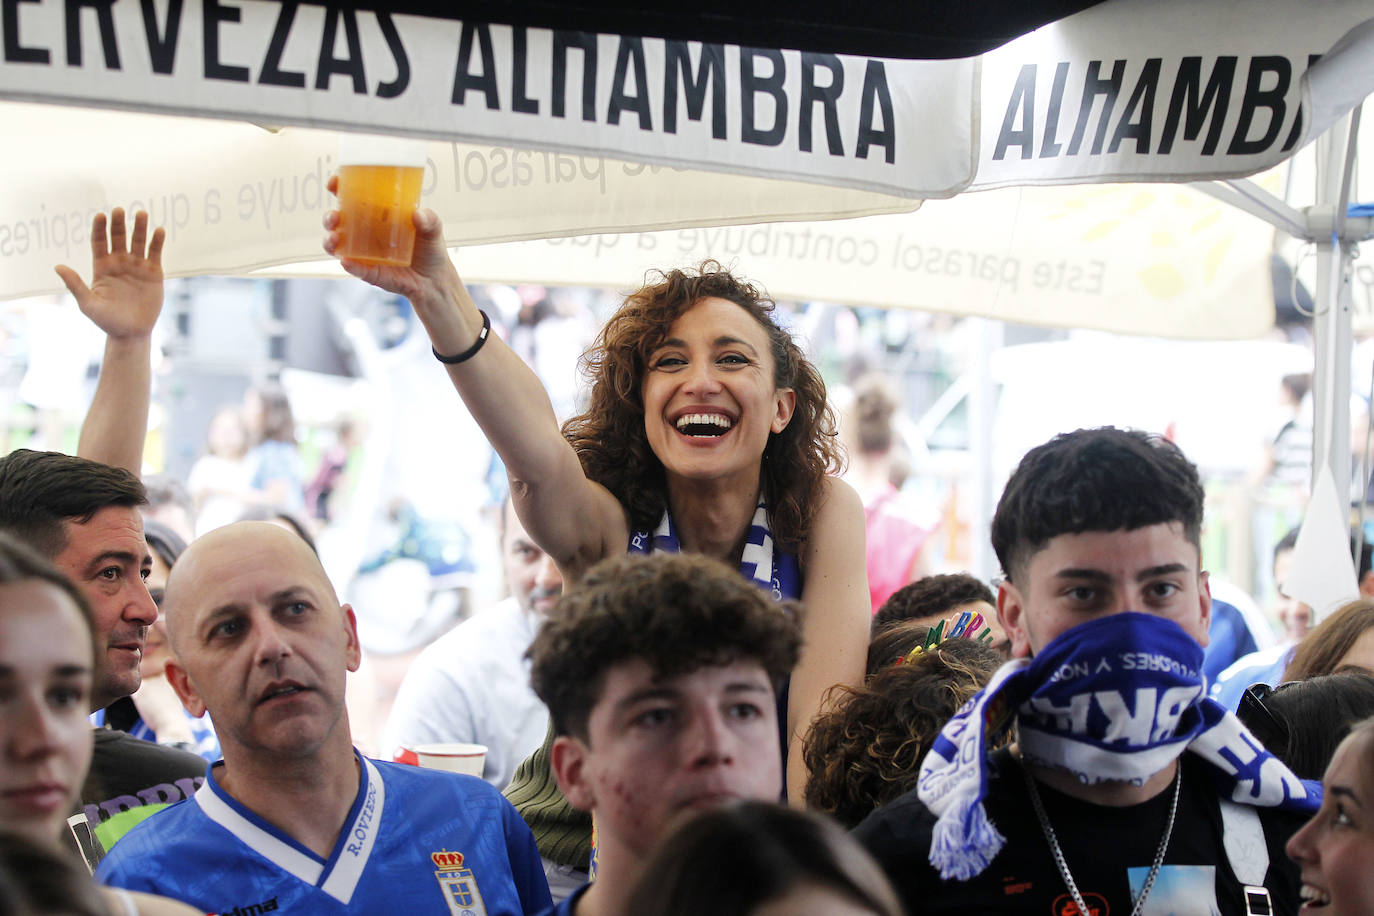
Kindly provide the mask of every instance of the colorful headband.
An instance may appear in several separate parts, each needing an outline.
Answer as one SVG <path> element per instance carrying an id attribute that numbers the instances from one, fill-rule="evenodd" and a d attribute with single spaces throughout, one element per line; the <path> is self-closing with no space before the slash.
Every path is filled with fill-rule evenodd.
<path id="1" fill-rule="evenodd" d="M 991 628 L 983 625 L 986 619 L 978 612 L 962 611 L 945 633 L 945 624 L 950 621 L 942 619 L 929 629 L 922 646 L 916 647 L 897 660 L 894 667 L 912 663 L 928 649 L 936 647 L 946 640 L 958 638 L 974 639 L 990 646 L 993 641 Z M 982 632 L 978 632 L 979 626 L 983 626 Z"/>

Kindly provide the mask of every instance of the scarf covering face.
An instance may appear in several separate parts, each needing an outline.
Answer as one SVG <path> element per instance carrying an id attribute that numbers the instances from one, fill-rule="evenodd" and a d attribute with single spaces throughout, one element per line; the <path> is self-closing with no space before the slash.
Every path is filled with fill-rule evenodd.
<path id="1" fill-rule="evenodd" d="M 741 574 L 773 595 L 774 600 L 795 599 L 800 597 L 801 575 L 796 556 L 776 549 L 769 524 L 766 504 L 760 499 L 751 523 L 740 565 Z M 655 551 L 673 553 L 681 553 L 680 539 L 670 515 L 666 509 L 655 532 L 635 532 L 630 539 L 629 552 L 647 554 Z"/>
<path id="2" fill-rule="evenodd" d="M 1200 755 L 1214 767 L 1223 796 L 1239 803 L 1313 813 L 1320 804 L 1320 786 L 1299 779 L 1253 737 L 1235 716 L 1205 694 L 1202 647 L 1173 621 L 1145 613 L 1129 612 L 1098 618 L 1065 631 L 1032 659 L 1011 660 L 945 725 L 924 761 L 919 774 L 918 797 L 937 817 L 928 859 L 944 879 L 966 880 L 984 871 L 1006 841 L 984 812 L 990 742 L 1004 735 L 1014 719 L 1023 761 L 1070 772 L 1086 785 L 1115 780 L 1137 785 L 1164 769 L 1186 750 Z"/>

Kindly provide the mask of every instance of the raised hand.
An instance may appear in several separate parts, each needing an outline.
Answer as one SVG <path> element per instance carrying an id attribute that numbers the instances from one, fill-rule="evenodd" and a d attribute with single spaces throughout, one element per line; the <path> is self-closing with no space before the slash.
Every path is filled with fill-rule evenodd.
<path id="1" fill-rule="evenodd" d="M 164 295 L 161 257 L 166 231 L 159 226 L 148 240 L 148 214 L 140 210 L 135 216 L 131 238 L 126 239 L 126 224 L 124 210 L 115 207 L 108 221 L 102 212 L 94 218 L 91 233 L 93 271 L 91 285 L 87 286 L 77 271 L 65 265 L 56 266 L 56 271 L 76 300 L 81 311 L 114 340 L 149 337 L 160 313 Z"/>
<path id="2" fill-rule="evenodd" d="M 158 227 L 148 239 L 148 213 L 140 211 L 135 217 L 131 239 L 126 237 L 125 211 L 115 207 L 108 221 L 103 213 L 93 219 L 91 243 L 93 265 L 91 286 L 87 286 L 76 271 L 64 264 L 55 268 L 83 313 L 106 334 L 106 344 L 95 394 L 81 429 L 77 452 L 80 456 L 129 470 L 134 475 L 141 474 L 143 445 L 146 434 L 150 400 L 152 331 L 162 308 L 164 292 L 161 256 L 166 232 Z"/>

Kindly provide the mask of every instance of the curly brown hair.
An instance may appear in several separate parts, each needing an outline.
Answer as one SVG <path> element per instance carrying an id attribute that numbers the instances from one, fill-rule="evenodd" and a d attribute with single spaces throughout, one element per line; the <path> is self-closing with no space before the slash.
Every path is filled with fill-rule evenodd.
<path id="1" fill-rule="evenodd" d="M 932 625 L 919 621 L 904 620 L 893 623 L 877 632 L 871 637 L 868 649 L 865 678 L 870 678 L 887 668 L 901 661 L 904 656 L 913 649 L 924 645 Z"/>
<path id="2" fill-rule="evenodd" d="M 838 702 L 815 721 L 803 745 L 803 755 L 810 777 L 804 796 L 808 806 L 831 814 L 843 825 L 852 828 L 874 810 L 915 788 L 921 763 L 941 728 L 991 677 L 1003 661 L 999 653 L 976 640 L 955 638 L 923 651 L 907 663 L 885 668 L 859 688 L 840 686 Z"/>
<path id="3" fill-rule="evenodd" d="M 756 661 L 764 668 L 776 691 L 790 674 L 799 656 L 801 607 L 796 601 L 774 602 L 768 594 L 722 562 L 700 554 L 615 555 L 593 566 L 574 588 L 564 594 L 539 631 L 526 654 L 531 660 L 531 686 L 549 710 L 555 732 L 588 740 L 587 723 L 609 669 L 624 661 L 643 660 L 658 678 L 671 678 L 710 666 L 728 665 L 742 659 Z"/>
<path id="4" fill-rule="evenodd" d="M 658 279 L 633 292 L 602 329 L 592 347 L 581 358 L 581 371 L 592 386 L 587 410 L 563 424 L 563 433 L 576 450 L 588 478 L 605 486 L 623 504 L 635 530 L 650 530 L 658 524 L 666 505 L 665 470 L 646 439 L 641 391 L 650 356 L 666 337 L 673 322 L 699 300 L 719 297 L 735 303 L 749 313 L 768 334 L 776 388 L 791 388 L 796 394 L 796 410 L 785 430 L 771 436 L 763 454 L 760 480 L 776 541 L 795 551 L 809 536 L 825 475 L 841 470 L 843 464 L 834 414 L 828 403 L 823 379 L 790 335 L 772 320 L 776 305 L 760 287 L 736 277 L 716 261 L 707 260 L 696 269 L 657 272 Z"/>
<path id="5" fill-rule="evenodd" d="M 1282 676 L 1285 682 L 1305 679 L 1336 673 L 1342 660 L 1365 631 L 1374 627 L 1374 599 L 1362 598 L 1343 605 L 1310 631 L 1297 646 Z"/>

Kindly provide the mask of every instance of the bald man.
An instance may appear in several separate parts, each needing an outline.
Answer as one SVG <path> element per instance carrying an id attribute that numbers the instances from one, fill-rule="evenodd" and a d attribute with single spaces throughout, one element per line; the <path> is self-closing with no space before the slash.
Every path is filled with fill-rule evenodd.
<path id="1" fill-rule="evenodd" d="M 194 542 L 178 561 L 167 584 L 163 608 L 175 661 L 168 663 L 168 678 L 190 712 L 210 714 L 224 754 L 194 798 L 170 807 L 131 832 L 102 863 L 96 876 L 109 885 L 162 893 L 210 912 L 371 912 L 511 914 L 540 911 L 551 904 L 537 850 L 526 824 L 498 792 L 480 779 L 370 760 L 354 751 L 344 706 L 345 673 L 358 667 L 360 653 L 353 610 L 340 603 L 314 552 L 300 538 L 271 523 L 245 522 L 215 530 Z"/>

